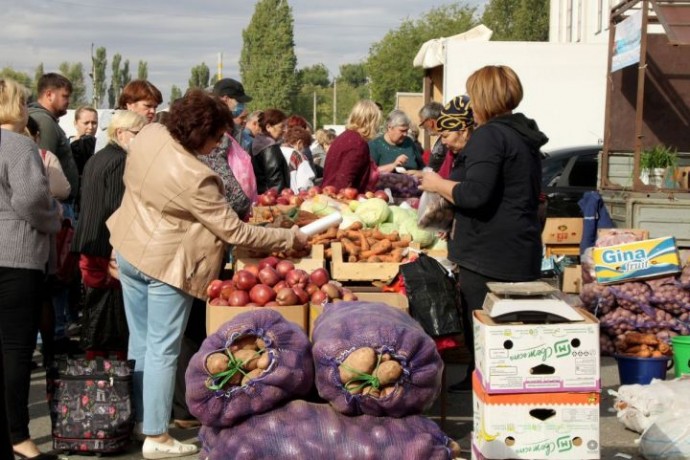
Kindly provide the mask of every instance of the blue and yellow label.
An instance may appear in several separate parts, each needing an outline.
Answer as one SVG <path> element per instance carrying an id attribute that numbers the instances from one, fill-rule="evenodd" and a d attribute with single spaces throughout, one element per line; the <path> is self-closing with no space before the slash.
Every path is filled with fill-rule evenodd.
<path id="1" fill-rule="evenodd" d="M 601 284 L 611 284 L 628 281 L 633 279 L 648 278 L 668 274 L 681 272 L 680 260 L 674 237 L 665 237 L 605 247 L 594 247 L 593 256 L 597 281 Z"/>

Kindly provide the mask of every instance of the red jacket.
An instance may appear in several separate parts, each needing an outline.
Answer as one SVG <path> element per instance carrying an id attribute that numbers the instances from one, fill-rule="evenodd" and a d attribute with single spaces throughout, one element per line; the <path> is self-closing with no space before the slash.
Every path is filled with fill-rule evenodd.
<path id="1" fill-rule="evenodd" d="M 332 143 L 326 156 L 322 186 L 332 185 L 338 190 L 348 187 L 357 188 L 360 193 L 373 189 L 376 183 L 370 184 L 375 167 L 371 159 L 367 142 L 358 132 L 351 130 L 345 130 Z"/>

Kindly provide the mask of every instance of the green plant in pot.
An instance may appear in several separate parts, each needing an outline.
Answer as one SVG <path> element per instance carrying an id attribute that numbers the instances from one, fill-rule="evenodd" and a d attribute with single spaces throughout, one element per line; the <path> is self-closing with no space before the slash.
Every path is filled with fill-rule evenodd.
<path id="1" fill-rule="evenodd" d="M 660 144 L 645 150 L 641 153 L 640 162 L 640 167 L 642 171 L 648 178 L 648 184 L 660 187 L 663 185 L 664 177 L 669 168 L 674 168 L 677 164 L 677 150 L 671 148 Z"/>

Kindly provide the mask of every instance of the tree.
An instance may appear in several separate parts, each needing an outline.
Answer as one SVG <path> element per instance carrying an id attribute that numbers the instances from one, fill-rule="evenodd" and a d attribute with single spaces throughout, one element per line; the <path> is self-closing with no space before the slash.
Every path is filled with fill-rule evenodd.
<path id="1" fill-rule="evenodd" d="M 247 91 L 253 98 L 251 107 L 264 108 L 273 107 L 290 112 L 298 89 L 296 69 L 297 60 L 294 50 L 294 36 L 292 11 L 286 0 L 260 0 L 256 3 L 254 12 L 249 24 L 243 31 L 243 46 L 240 59 L 240 73 Z"/>
<path id="2" fill-rule="evenodd" d="M 492 39 L 502 41 L 547 41 L 549 32 L 549 0 L 490 0 L 486 6 L 482 18 L 482 22 L 493 31 Z"/>
<path id="3" fill-rule="evenodd" d="M 35 99 L 36 98 L 38 94 L 37 86 L 40 78 L 45 72 L 43 63 L 41 62 L 36 68 L 34 74 L 34 79 L 32 88 L 32 92 Z"/>
<path id="4" fill-rule="evenodd" d="M 146 61 L 139 60 L 141 61 L 138 62 L 137 77 L 140 80 L 148 80 L 148 65 Z"/>
<path id="5" fill-rule="evenodd" d="M 32 82 L 31 78 L 28 74 L 24 72 L 20 72 L 15 70 L 10 67 L 4 67 L 0 72 L 0 78 L 4 78 L 11 79 L 22 85 L 30 90 L 32 87 Z"/>
<path id="6" fill-rule="evenodd" d="M 121 91 L 122 89 L 121 80 L 122 82 L 121 69 L 120 67 L 121 63 L 122 57 L 118 52 L 112 57 L 111 70 L 111 83 L 108 92 L 109 108 L 113 108 L 115 107 Z"/>
<path id="7" fill-rule="evenodd" d="M 86 88 L 83 69 L 83 64 L 79 62 L 75 63 L 62 62 L 59 66 L 60 71 L 72 84 L 72 91 L 70 97 L 70 105 L 74 108 L 87 104 L 86 97 Z"/>
<path id="8" fill-rule="evenodd" d="M 131 80 L 130 65 L 129 60 L 125 60 L 121 71 L 121 88 L 124 88 Z"/>
<path id="9" fill-rule="evenodd" d="M 191 77 L 189 80 L 189 88 L 205 88 L 209 86 L 210 74 L 210 69 L 206 64 L 202 62 L 201 64 L 196 66 L 191 69 Z"/>
<path id="10" fill-rule="evenodd" d="M 93 75 L 91 75 L 93 82 L 93 105 L 95 108 L 99 108 L 105 96 L 106 88 L 106 70 L 107 64 L 106 47 L 100 47 L 96 49 L 96 55 L 92 56 L 93 70 Z"/>
<path id="11" fill-rule="evenodd" d="M 354 87 L 365 85 L 367 83 L 367 79 L 366 68 L 364 63 L 358 63 L 356 64 L 344 64 L 340 66 L 339 71 L 340 73 L 339 80 L 342 80 Z"/>
<path id="12" fill-rule="evenodd" d="M 415 21 L 409 19 L 404 21 L 399 28 L 388 32 L 382 40 L 372 45 L 366 64 L 367 73 L 371 79 L 372 97 L 384 107 L 384 113 L 393 108 L 396 92 L 420 92 L 422 87 L 423 70 L 412 66 L 413 59 L 423 43 L 433 38 L 448 37 L 467 31 L 477 24 L 474 16 L 476 8 L 452 4 L 432 9 L 421 18 Z"/>
<path id="13" fill-rule="evenodd" d="M 170 98 L 169 102 L 171 103 L 178 99 L 182 97 L 182 93 L 181 89 L 177 86 L 172 84 Z"/>
<path id="14" fill-rule="evenodd" d="M 311 85 L 323 87 L 326 87 L 330 85 L 329 72 L 324 64 L 320 63 L 297 70 L 297 79 L 300 86 L 307 85 Z"/>

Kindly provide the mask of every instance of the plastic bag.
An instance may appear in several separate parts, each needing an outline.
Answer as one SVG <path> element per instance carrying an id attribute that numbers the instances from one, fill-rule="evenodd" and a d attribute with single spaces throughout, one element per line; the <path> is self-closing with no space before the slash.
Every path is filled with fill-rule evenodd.
<path id="1" fill-rule="evenodd" d="M 350 415 L 362 414 L 399 417 L 420 413 L 430 408 L 440 393 L 443 362 L 432 339 L 422 329 L 419 324 L 404 311 L 381 303 L 357 302 L 340 302 L 336 304 L 327 304 L 323 312 L 316 320 L 312 338 L 315 370 L 315 381 L 319 396 L 326 400 L 339 412 Z M 352 393 L 346 389 L 340 377 L 339 367 L 352 352 L 360 348 L 372 348 L 378 357 L 387 354 L 402 366 L 402 375 L 388 388 L 393 388 L 393 392 L 385 396 L 383 390 L 380 396 L 367 394 Z"/>
<path id="2" fill-rule="evenodd" d="M 227 153 L 228 165 L 245 194 L 253 204 L 257 202 L 257 184 L 253 169 L 251 158 L 247 152 L 242 148 L 232 136 L 226 134 L 225 136 L 228 140 Z"/>
<path id="3" fill-rule="evenodd" d="M 647 459 L 682 460 L 690 460 L 690 426 L 688 423 L 688 416 L 690 413 L 687 409 L 672 408 L 669 411 L 659 416 L 655 421 L 641 436 L 639 446 L 641 454 Z"/>
<path id="4" fill-rule="evenodd" d="M 424 416 L 410 416 L 402 418 L 376 417 L 366 415 L 351 417 L 340 414 L 327 405 L 310 403 L 303 401 L 293 401 L 282 407 L 262 415 L 254 416 L 232 428 L 219 430 L 202 426 L 199 434 L 202 444 L 202 452 L 209 452 L 208 460 L 301 459 L 356 459 L 379 460 L 399 459 L 414 460 L 433 460 L 450 459 L 460 456 L 459 446 L 444 434 L 434 422 Z"/>
<path id="5" fill-rule="evenodd" d="M 310 343 L 305 333 L 296 325 L 284 319 L 280 313 L 270 309 L 257 309 L 240 314 L 220 327 L 218 331 L 205 339 L 200 349 L 191 359 L 185 375 L 186 387 L 186 399 L 190 413 L 205 425 L 228 428 L 246 416 L 258 414 L 272 409 L 285 401 L 308 394 L 313 387 L 314 371 Z M 219 389 L 210 389 L 208 383 L 211 377 L 206 368 L 206 358 L 210 354 L 229 347 L 236 340 L 247 335 L 254 335 L 263 339 L 271 359 L 271 364 L 265 372 L 245 385 L 223 387 Z"/>
<path id="6" fill-rule="evenodd" d="M 436 192 L 424 192 L 421 197 L 418 209 L 418 226 L 423 229 L 445 232 L 451 230 L 455 212 L 451 203 Z"/>
<path id="7" fill-rule="evenodd" d="M 127 349 L 129 332 L 124 307 L 122 289 L 113 289 L 91 288 L 87 287 L 81 321 L 80 345 L 84 350 L 107 351 L 119 351 Z"/>
<path id="8" fill-rule="evenodd" d="M 419 256 L 415 261 L 401 265 L 400 270 L 409 300 L 411 316 L 419 322 L 426 333 L 433 337 L 440 337 L 459 334 L 463 332 L 460 310 L 460 298 L 454 278 L 437 260 L 421 252 Z"/>

